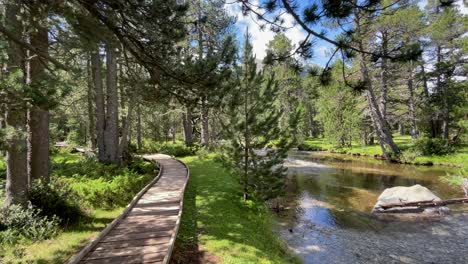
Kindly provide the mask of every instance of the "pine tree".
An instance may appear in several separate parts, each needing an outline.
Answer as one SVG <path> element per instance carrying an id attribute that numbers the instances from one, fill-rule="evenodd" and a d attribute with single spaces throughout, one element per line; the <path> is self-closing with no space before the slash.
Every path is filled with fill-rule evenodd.
<path id="1" fill-rule="evenodd" d="M 332 68 L 332 81 L 326 86 L 322 86 L 319 91 L 319 99 L 317 103 L 317 106 L 319 113 L 316 118 L 322 123 L 325 137 L 333 144 L 338 147 L 351 146 L 353 140 L 357 138 L 360 121 L 360 111 L 358 107 L 359 100 L 357 96 L 351 88 L 346 86 L 341 75 L 342 61 L 337 61 Z"/>
<path id="2" fill-rule="evenodd" d="M 279 123 L 280 113 L 275 106 L 279 93 L 279 87 L 273 74 L 258 71 L 256 66 L 255 57 L 252 53 L 252 47 L 248 33 L 245 37 L 244 52 L 242 60 L 243 64 L 236 77 L 238 80 L 237 84 L 233 87 L 231 96 L 228 101 L 227 108 L 228 121 L 225 125 L 226 136 L 229 140 L 223 156 L 227 164 L 240 176 L 240 180 L 244 193 L 244 199 L 252 198 L 266 200 L 275 198 L 281 195 L 284 189 L 285 169 L 282 165 L 287 151 L 293 142 L 285 137 L 296 128 L 292 121 L 288 130 L 280 130 Z M 276 148 L 265 150 L 266 146 L 273 141 L 277 142 Z"/>

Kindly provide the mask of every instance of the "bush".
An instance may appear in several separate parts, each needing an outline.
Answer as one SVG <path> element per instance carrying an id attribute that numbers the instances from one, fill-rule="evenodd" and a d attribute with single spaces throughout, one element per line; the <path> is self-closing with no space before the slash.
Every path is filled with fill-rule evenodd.
<path id="1" fill-rule="evenodd" d="M 442 180 L 450 185 L 457 186 L 462 186 L 465 178 L 468 178 L 468 169 L 466 168 L 463 168 L 459 169 L 454 173 L 449 174 L 446 176 L 442 178 Z"/>
<path id="2" fill-rule="evenodd" d="M 125 167 L 109 164 L 104 164 L 88 159 L 79 159 L 69 164 L 68 159 L 63 159 L 62 162 L 54 164 L 53 176 L 59 179 L 61 183 L 66 183 L 76 198 L 80 205 L 87 207 L 96 208 L 111 209 L 120 206 L 125 206 L 133 197 L 139 191 L 152 179 L 156 176 L 156 164 L 138 159 L 133 160 Z"/>
<path id="3" fill-rule="evenodd" d="M 165 143 L 167 142 L 162 143 L 153 141 L 145 141 L 143 145 L 143 150 L 141 151 L 148 153 L 160 153 L 169 155 L 177 157 L 182 157 L 186 156 L 195 155 L 198 149 L 199 149 L 199 145 L 195 144 L 189 147 L 184 144 L 180 142 L 172 143 Z"/>
<path id="4" fill-rule="evenodd" d="M 423 138 L 416 140 L 414 144 L 411 148 L 412 151 L 421 153 L 423 155 L 445 155 L 454 152 L 454 150 L 453 146 L 449 145 L 447 141 L 439 138 Z"/>
<path id="5" fill-rule="evenodd" d="M 35 241 L 51 238 L 57 234 L 59 221 L 57 217 L 53 216 L 54 217 L 41 216 L 41 209 L 34 208 L 31 204 L 26 208 L 19 206 L 11 206 L 7 208 L 0 209 L 0 244 L 13 244 L 23 238 L 29 239 Z"/>
<path id="6" fill-rule="evenodd" d="M 0 155 L 0 179 L 6 179 L 6 164 L 4 162 L 4 157 Z"/>
<path id="7" fill-rule="evenodd" d="M 62 225 L 70 224 L 78 222 L 79 220 L 84 214 L 77 202 L 77 195 L 71 191 L 70 187 L 63 181 L 55 179 L 48 183 L 41 180 L 34 181 L 31 187 L 29 195 L 30 195 L 31 204 L 41 210 L 41 215 L 50 217 L 57 216 L 61 221 Z"/>
<path id="8" fill-rule="evenodd" d="M 410 162 L 414 161 L 417 157 L 421 156 L 421 152 L 417 150 L 411 149 L 407 149 L 402 152 L 400 156 L 400 160 L 403 162 Z"/>
<path id="9" fill-rule="evenodd" d="M 95 179 L 90 179 L 85 177 L 81 177 L 73 179 L 70 179 L 70 185 L 72 189 L 79 197 L 80 201 L 87 205 L 97 208 L 111 209 L 120 206 L 126 206 L 136 193 L 138 193 L 155 175 L 138 175 L 126 169 L 119 175 L 114 177 L 110 180 L 103 177 Z"/>
<path id="10" fill-rule="evenodd" d="M 129 164 L 128 165 L 129 170 L 138 174 L 156 174 L 157 170 L 154 164 L 154 163 L 140 159 L 135 159 Z"/>

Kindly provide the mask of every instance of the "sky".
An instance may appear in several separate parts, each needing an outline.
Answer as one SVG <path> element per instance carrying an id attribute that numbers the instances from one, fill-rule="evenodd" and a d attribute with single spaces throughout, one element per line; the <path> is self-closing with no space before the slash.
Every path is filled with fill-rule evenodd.
<path id="1" fill-rule="evenodd" d="M 237 17 L 236 27 L 238 34 L 238 40 L 242 43 L 247 27 L 252 38 L 253 50 L 257 59 L 263 59 L 266 54 L 266 49 L 268 42 L 272 40 L 275 34 L 275 33 L 266 28 L 262 31 L 253 15 L 243 16 L 241 12 L 240 4 L 235 3 L 233 4 L 227 4 L 226 6 L 229 13 L 230 14 Z M 332 45 L 324 41 L 317 40 L 313 48 L 313 57 L 310 62 L 321 65 L 325 65 L 329 57 L 327 55 L 332 47 Z M 298 43 L 307 37 L 307 33 L 298 26 L 296 25 L 285 32 L 286 35 L 297 48 Z M 285 20 L 285 26 L 290 27 L 293 23 L 294 19 L 289 15 L 282 16 Z M 252 2 L 259 2 L 257 0 Z"/>
<path id="2" fill-rule="evenodd" d="M 257 59 L 263 59 L 266 54 L 266 48 L 269 41 L 273 39 L 275 33 L 269 30 L 268 28 L 261 30 L 256 19 L 254 19 L 252 15 L 247 16 L 243 16 L 241 12 L 240 4 L 233 0 L 234 3 L 225 5 L 229 13 L 237 18 L 236 29 L 238 33 L 238 39 L 241 43 L 247 27 L 252 38 L 253 50 L 256 55 Z M 309 62 L 323 66 L 324 66 L 328 60 L 333 49 L 333 46 L 327 42 L 314 38 L 315 43 L 313 47 L 313 57 Z M 296 25 L 291 29 L 287 30 L 285 33 L 288 38 L 297 46 L 300 41 L 305 39 L 307 35 L 306 32 Z M 463 4 L 463 0 L 457 0 L 456 3 L 460 10 L 464 14 L 468 14 L 468 7 Z M 286 26 L 290 26 L 294 21 L 292 17 L 288 15 L 284 15 L 285 22 Z M 427 3 L 427 0 L 418 1 L 418 5 L 422 10 Z M 333 37 L 337 32 L 331 32 L 326 36 Z M 304 1 L 298 0 L 299 5 L 304 2 L 310 3 L 312 1 Z M 254 3 L 259 1 L 255 0 Z"/>

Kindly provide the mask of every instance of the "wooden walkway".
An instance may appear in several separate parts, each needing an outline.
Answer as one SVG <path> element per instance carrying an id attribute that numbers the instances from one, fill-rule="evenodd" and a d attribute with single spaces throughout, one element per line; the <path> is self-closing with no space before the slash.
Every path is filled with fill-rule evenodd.
<path id="1" fill-rule="evenodd" d="M 189 176 L 189 170 L 183 163 L 165 155 L 157 154 L 144 156 L 145 158 L 157 161 L 160 165 L 160 172 L 156 178 L 141 191 L 127 207 L 121 215 L 102 231 L 98 237 L 73 258 L 68 263 L 87 263 L 91 264 L 98 263 L 169 263 L 181 218 L 184 192 Z"/>

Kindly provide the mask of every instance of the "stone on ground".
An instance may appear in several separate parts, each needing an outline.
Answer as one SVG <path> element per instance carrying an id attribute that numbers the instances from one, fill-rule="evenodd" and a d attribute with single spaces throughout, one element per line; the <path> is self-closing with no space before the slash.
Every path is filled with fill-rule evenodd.
<path id="1" fill-rule="evenodd" d="M 441 199 L 433 193 L 427 188 L 418 184 L 409 187 L 399 186 L 385 189 L 379 197 L 377 202 L 374 207 L 373 212 L 378 213 L 406 214 L 411 213 L 412 217 L 413 216 L 420 214 L 425 216 L 430 215 L 435 215 L 445 214 L 449 210 L 447 206 L 421 209 L 417 207 L 403 207 L 405 208 L 398 207 L 392 208 L 385 210 L 381 209 L 379 205 L 394 203 L 410 202 L 427 201 L 440 201 Z"/>

